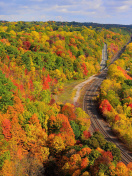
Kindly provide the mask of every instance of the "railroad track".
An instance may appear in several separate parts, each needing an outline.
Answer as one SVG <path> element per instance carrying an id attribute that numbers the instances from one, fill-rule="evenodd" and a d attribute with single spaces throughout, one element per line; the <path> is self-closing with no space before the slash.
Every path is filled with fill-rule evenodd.
<path id="1" fill-rule="evenodd" d="M 96 76 L 95 79 L 86 92 L 84 99 L 84 104 L 83 108 L 89 115 L 91 119 L 91 127 L 90 127 L 93 132 L 97 129 L 103 134 L 105 139 L 108 141 L 112 142 L 120 149 L 121 153 L 121 161 L 125 164 L 129 164 L 127 163 L 132 162 L 132 153 L 129 151 L 127 149 L 124 145 L 114 134 L 111 129 L 109 125 L 105 122 L 100 114 L 97 110 L 97 104 L 95 98 L 96 100 L 97 95 L 97 91 L 100 86 L 102 82 L 106 77 L 107 73 L 107 69 L 106 69 L 102 71 L 100 75 Z"/>

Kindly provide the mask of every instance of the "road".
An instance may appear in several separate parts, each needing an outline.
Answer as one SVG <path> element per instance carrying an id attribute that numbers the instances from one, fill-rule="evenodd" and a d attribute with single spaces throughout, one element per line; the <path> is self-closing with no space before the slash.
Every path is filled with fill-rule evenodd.
<path id="1" fill-rule="evenodd" d="M 99 75 L 95 77 L 94 81 L 92 83 L 88 88 L 84 97 L 83 109 L 88 113 L 91 119 L 91 125 L 90 130 L 93 132 L 98 129 L 104 136 L 106 140 L 111 142 L 115 143 L 117 147 L 121 150 L 121 161 L 125 164 L 127 165 L 130 162 L 132 162 L 132 154 L 125 146 L 115 135 L 112 131 L 108 123 L 106 123 L 102 116 L 98 111 L 97 103 L 96 98 L 98 94 L 98 90 L 103 80 L 106 78 L 108 69 L 104 69 Z M 122 48 L 122 50 L 118 52 L 114 58 L 113 58 L 111 63 L 120 57 L 120 56 L 124 51 L 126 46 L 129 42 Z"/>

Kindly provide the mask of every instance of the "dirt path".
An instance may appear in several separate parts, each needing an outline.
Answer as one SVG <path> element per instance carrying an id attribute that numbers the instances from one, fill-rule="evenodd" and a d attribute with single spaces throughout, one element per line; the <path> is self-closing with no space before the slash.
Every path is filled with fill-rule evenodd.
<path id="1" fill-rule="evenodd" d="M 85 84 L 89 83 L 89 82 L 95 78 L 95 75 L 94 75 L 90 77 L 85 81 L 75 86 L 73 90 L 76 90 L 76 93 L 73 99 L 73 104 L 75 105 L 76 104 L 78 99 L 80 96 L 80 92 L 83 86 L 84 88 Z"/>

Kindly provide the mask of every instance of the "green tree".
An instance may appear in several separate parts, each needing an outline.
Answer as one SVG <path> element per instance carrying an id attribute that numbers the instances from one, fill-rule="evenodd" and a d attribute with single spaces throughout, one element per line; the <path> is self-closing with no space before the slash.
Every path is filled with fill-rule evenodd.
<path id="1" fill-rule="evenodd" d="M 11 81 L 8 81 L 10 80 L 6 78 L 4 74 L 3 74 L 1 70 L 0 71 L 0 110 L 5 111 L 7 108 L 7 106 L 12 105 L 13 105 L 13 94 L 12 90 L 16 89 L 15 88 L 15 87 Z"/>
<path id="2" fill-rule="evenodd" d="M 75 138 L 78 139 L 79 138 L 81 133 L 79 127 L 79 125 L 74 122 L 76 121 L 71 120 L 70 123 L 71 126 L 75 135 Z"/>

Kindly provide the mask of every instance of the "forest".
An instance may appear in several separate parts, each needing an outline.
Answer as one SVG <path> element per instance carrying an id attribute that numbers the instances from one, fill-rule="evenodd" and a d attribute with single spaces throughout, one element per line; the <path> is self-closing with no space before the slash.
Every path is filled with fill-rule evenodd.
<path id="1" fill-rule="evenodd" d="M 119 149 L 113 143 L 106 141 L 101 133 L 97 130 L 92 134 L 88 131 L 91 123 L 89 115 L 78 106 L 68 103 L 64 104 L 60 102 L 55 102 L 54 95 L 60 95 L 63 91 L 65 82 L 83 79 L 100 72 L 100 65 L 104 41 L 108 45 L 108 63 L 112 58 L 122 47 L 129 40 L 131 33 L 127 28 L 111 28 L 107 29 L 99 27 L 92 28 L 92 27 L 57 24 L 54 22 L 0 22 L 0 176 L 62 176 L 132 176 L 132 163 L 126 165 L 121 161 L 121 154 Z M 107 119 L 115 133 L 131 148 L 132 144 L 132 129 L 131 125 L 132 101 L 132 76 L 132 63 L 131 59 L 132 51 L 132 44 L 130 44 L 122 55 L 120 59 L 114 62 L 109 68 L 108 73 L 108 77 L 101 86 L 100 96 L 98 97 L 100 110 Z"/>
<path id="2" fill-rule="evenodd" d="M 102 113 L 106 118 L 106 119 L 110 124 L 111 125 L 113 130 L 118 136 L 121 140 L 123 140 L 130 150 L 132 151 L 132 125 L 131 127 L 132 119 L 132 69 L 132 43 L 130 43 L 127 47 L 125 51 L 118 60 L 113 63 L 108 69 L 108 75 L 106 80 L 104 80 L 101 86 L 100 96 L 99 98 L 100 100 L 99 107 Z"/>

